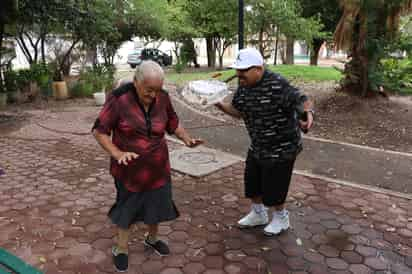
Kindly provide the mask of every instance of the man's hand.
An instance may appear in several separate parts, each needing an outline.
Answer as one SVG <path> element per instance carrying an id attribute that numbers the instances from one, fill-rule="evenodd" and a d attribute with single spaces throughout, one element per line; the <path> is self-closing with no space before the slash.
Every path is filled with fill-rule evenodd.
<path id="1" fill-rule="evenodd" d="M 238 119 L 242 118 L 242 114 L 240 112 L 235 109 L 231 103 L 226 103 L 222 101 L 215 104 L 215 107 L 227 114 L 233 117 Z"/>
<path id="2" fill-rule="evenodd" d="M 133 152 L 119 152 L 119 154 L 115 156 L 115 158 L 120 166 L 122 164 L 127 166 L 129 161 L 131 161 L 138 158 L 139 156 L 139 155 Z"/>
<path id="3" fill-rule="evenodd" d="M 193 148 L 204 143 L 205 142 L 201 139 L 185 138 L 185 140 L 183 140 L 183 141 L 187 147 Z"/>

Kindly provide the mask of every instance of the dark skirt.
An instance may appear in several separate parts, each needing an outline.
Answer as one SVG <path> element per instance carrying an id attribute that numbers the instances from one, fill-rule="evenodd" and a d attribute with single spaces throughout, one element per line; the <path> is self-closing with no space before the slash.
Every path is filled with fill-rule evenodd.
<path id="1" fill-rule="evenodd" d="M 161 222 L 170 221 L 179 217 L 179 213 L 172 199 L 171 183 L 169 182 L 157 189 L 141 192 L 129 192 L 120 181 L 115 180 L 117 192 L 116 202 L 109 211 L 108 215 L 114 224 L 123 229 L 128 229 L 133 223 L 142 222 L 146 224 L 157 224 Z"/>

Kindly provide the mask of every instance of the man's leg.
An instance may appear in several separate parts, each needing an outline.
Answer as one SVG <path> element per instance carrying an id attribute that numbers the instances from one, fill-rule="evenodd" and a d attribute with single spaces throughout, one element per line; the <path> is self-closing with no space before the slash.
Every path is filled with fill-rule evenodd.
<path id="1" fill-rule="evenodd" d="M 265 228 L 264 231 L 265 235 L 271 236 L 276 235 L 289 228 L 289 214 L 285 207 L 285 203 L 289 189 L 295 160 L 293 160 L 283 162 L 274 164 L 265 168 L 263 172 L 263 182 L 264 189 L 263 202 L 266 206 L 274 208 L 272 220 Z M 274 182 L 274 178 L 276 178 Z"/>
<path id="2" fill-rule="evenodd" d="M 244 174 L 245 186 L 245 196 L 249 198 L 252 202 L 251 211 L 244 217 L 238 221 L 239 228 L 246 228 L 258 226 L 268 224 L 268 219 L 267 208 L 263 205 L 262 198 L 261 173 L 261 169 L 257 160 L 250 155 L 249 154 L 246 161 L 245 176 Z"/>

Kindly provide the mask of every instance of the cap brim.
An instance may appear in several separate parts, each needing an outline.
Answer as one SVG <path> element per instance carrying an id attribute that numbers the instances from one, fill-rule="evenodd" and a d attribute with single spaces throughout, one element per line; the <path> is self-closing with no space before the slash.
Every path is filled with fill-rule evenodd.
<path id="1" fill-rule="evenodd" d="M 243 65 L 231 64 L 233 65 L 229 66 L 229 68 L 241 70 L 243 69 L 247 69 L 251 67 L 253 67 L 253 65 Z"/>

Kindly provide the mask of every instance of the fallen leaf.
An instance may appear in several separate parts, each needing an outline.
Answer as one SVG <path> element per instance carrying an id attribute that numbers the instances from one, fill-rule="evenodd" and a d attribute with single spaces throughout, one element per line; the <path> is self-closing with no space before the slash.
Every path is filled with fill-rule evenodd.
<path id="1" fill-rule="evenodd" d="M 39 259 L 40 262 L 44 264 L 45 263 L 47 262 L 46 258 L 42 256 L 40 256 Z"/>
<path id="2" fill-rule="evenodd" d="M 200 254 L 201 250 L 202 249 L 199 249 L 195 251 L 194 256 L 195 257 Z"/>

